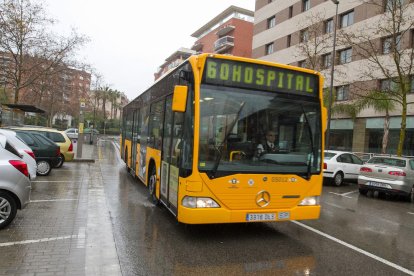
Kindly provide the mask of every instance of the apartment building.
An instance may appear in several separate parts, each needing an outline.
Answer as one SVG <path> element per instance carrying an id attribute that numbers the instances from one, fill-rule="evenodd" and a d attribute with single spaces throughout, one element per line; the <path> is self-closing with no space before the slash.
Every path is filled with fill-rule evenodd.
<path id="1" fill-rule="evenodd" d="M 367 95 L 372 91 L 381 91 L 385 93 L 393 93 L 406 84 L 405 102 L 414 103 L 414 81 L 412 67 L 414 36 L 413 26 L 414 14 L 414 4 L 412 0 L 340 0 L 336 1 L 322 0 L 256 0 L 253 40 L 252 45 L 252 57 L 281 63 L 310 68 L 321 72 L 325 77 L 325 89 L 330 90 L 332 61 L 334 66 L 333 83 L 333 110 L 342 104 L 353 103 Z M 389 122 L 389 135 L 387 153 L 396 153 L 399 139 L 404 105 L 398 104 L 387 111 L 372 107 L 365 108 L 356 113 L 356 118 L 345 112 L 332 113 L 330 128 L 330 144 L 333 149 L 349 150 L 361 152 L 380 152 L 385 123 Z M 403 148 L 403 155 L 414 155 L 414 108 L 412 104 L 407 104 L 405 141 Z M 399 58 L 404 77 L 402 82 L 398 82 L 399 73 L 395 64 L 395 56 Z M 401 19 L 397 29 L 392 29 L 392 14 Z M 335 53 L 333 49 L 335 28 L 337 32 L 335 43 Z"/>
<path id="2" fill-rule="evenodd" d="M 192 55 L 197 53 L 195 51 L 187 48 L 181 47 L 176 51 L 169 56 L 165 61 L 158 69 L 157 71 L 154 75 L 154 79 L 156 80 L 166 73 L 175 68 Z"/>
<path id="3" fill-rule="evenodd" d="M 191 36 L 197 39 L 191 49 L 196 51 L 198 53 L 213 53 L 226 54 L 247 57 L 251 57 L 252 45 L 253 27 L 254 13 L 249 10 L 234 6 L 230 6 L 214 18 L 193 33 Z"/>

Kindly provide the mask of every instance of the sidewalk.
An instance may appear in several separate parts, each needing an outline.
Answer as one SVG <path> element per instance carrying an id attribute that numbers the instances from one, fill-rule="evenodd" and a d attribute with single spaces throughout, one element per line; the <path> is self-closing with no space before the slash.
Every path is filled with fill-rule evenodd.
<path id="1" fill-rule="evenodd" d="M 82 146 L 82 153 L 80 158 L 78 155 L 78 143 L 80 142 L 73 142 L 73 149 L 75 154 L 73 162 L 95 162 L 95 158 L 96 144 L 83 143 Z"/>

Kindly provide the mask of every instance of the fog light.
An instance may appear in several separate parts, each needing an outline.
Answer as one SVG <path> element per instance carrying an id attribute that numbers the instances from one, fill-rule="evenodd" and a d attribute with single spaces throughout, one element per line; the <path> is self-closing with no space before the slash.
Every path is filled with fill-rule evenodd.
<path id="1" fill-rule="evenodd" d="M 302 200 L 299 205 L 300 206 L 310 206 L 319 205 L 319 196 L 310 196 L 312 197 L 307 197 Z"/>
<path id="2" fill-rule="evenodd" d="M 185 196 L 182 201 L 182 205 L 185 207 L 192 208 L 218 208 L 220 207 L 213 199 L 205 197 L 199 197 Z"/>

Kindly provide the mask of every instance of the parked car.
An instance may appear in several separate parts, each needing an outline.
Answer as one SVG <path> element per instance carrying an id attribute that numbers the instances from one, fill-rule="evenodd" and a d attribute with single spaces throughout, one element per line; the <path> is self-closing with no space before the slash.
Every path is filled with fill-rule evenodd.
<path id="1" fill-rule="evenodd" d="M 85 134 L 88 134 L 93 133 L 93 135 L 99 135 L 100 133 L 97 129 L 91 128 L 85 128 L 84 131 Z"/>
<path id="2" fill-rule="evenodd" d="M 31 148 L 26 144 L 17 136 L 15 131 L 3 129 L 0 129 L 0 134 L 4 135 L 12 146 L 17 149 L 17 150 L 22 157 L 23 160 L 28 166 L 30 180 L 35 180 L 36 176 L 37 165 L 36 161 L 35 156 Z"/>
<path id="3" fill-rule="evenodd" d="M 349 152 L 338 151 L 328 150 L 324 150 L 324 169 L 323 174 L 324 178 L 330 180 L 334 185 L 339 186 L 345 181 L 357 182 L 360 168 L 363 162 L 359 157 Z"/>
<path id="4" fill-rule="evenodd" d="M 29 202 L 30 198 L 31 183 L 30 183 L 27 165 L 18 155 L 18 153 L 8 141 L 5 135 L 0 134 L 0 230 L 11 223 L 15 217 L 18 209 L 22 209 L 26 207 Z"/>
<path id="5" fill-rule="evenodd" d="M 52 128 L 40 127 L 31 127 L 25 126 L 27 127 L 16 127 L 12 129 L 27 131 L 41 134 L 48 138 L 60 146 L 60 157 L 59 162 L 56 163 L 54 167 L 59 168 L 67 161 L 72 161 L 74 158 L 74 154 L 72 141 L 64 131 L 60 131 Z"/>
<path id="6" fill-rule="evenodd" d="M 78 129 L 76 128 L 70 128 L 68 129 L 67 129 L 64 131 L 70 139 L 78 139 Z"/>
<path id="7" fill-rule="evenodd" d="M 407 198 L 409 201 L 414 202 L 414 159 L 405 157 L 387 156 L 374 156 L 360 168 L 360 173 L 358 180 L 359 192 L 365 196 L 369 190 L 378 191 L 381 193 L 401 195 Z"/>
<path id="8" fill-rule="evenodd" d="M 51 140 L 41 134 L 19 130 L 15 130 L 17 136 L 25 142 L 33 151 L 35 155 L 37 166 L 37 175 L 45 176 L 49 174 L 54 166 L 59 162 L 60 158 L 60 147 Z"/>

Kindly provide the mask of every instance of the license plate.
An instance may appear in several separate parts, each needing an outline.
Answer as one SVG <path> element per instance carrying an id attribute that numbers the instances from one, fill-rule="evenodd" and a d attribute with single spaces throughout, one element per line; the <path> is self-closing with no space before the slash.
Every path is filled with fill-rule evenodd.
<path id="1" fill-rule="evenodd" d="M 377 182 L 369 181 L 371 182 L 367 182 L 366 185 L 371 186 L 385 188 L 389 188 L 389 185 L 387 184 Z"/>
<path id="2" fill-rule="evenodd" d="M 252 214 L 247 214 L 246 217 L 246 221 L 272 221 L 276 220 L 276 214 L 274 213 L 256 213 Z"/>

